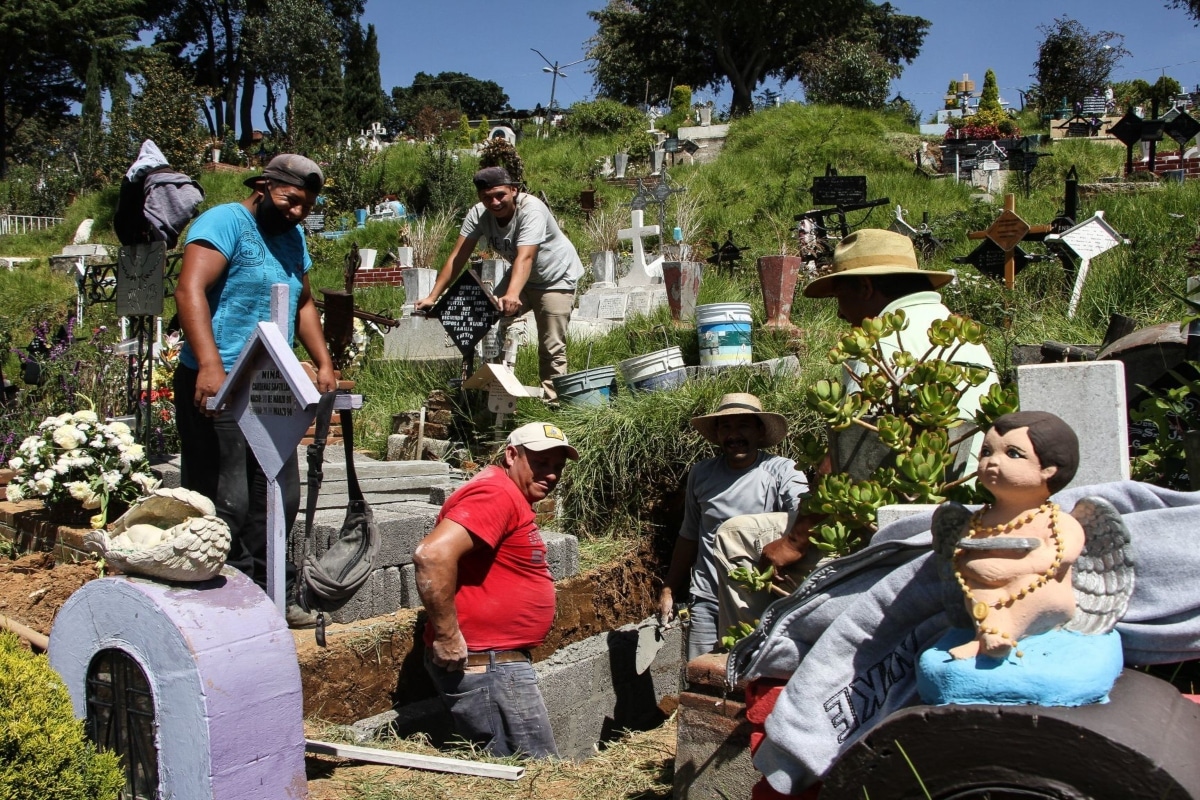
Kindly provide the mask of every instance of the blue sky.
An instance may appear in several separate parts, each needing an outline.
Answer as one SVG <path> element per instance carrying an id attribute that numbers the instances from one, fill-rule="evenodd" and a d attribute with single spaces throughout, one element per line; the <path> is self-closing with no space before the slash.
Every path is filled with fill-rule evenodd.
<path id="1" fill-rule="evenodd" d="M 919 15 L 933 22 L 919 57 L 891 87 L 916 105 L 925 118 L 940 106 L 948 81 L 967 72 L 980 88 L 986 69 L 995 70 L 1003 99 L 1019 104 L 1018 91 L 1031 85 L 1038 45 L 1045 36 L 1037 29 L 1060 15 L 1074 18 L 1091 31 L 1112 30 L 1125 35 L 1124 46 L 1132 53 L 1113 73 L 1116 80 L 1144 79 L 1152 83 L 1164 72 L 1192 90 L 1200 81 L 1200 31 L 1182 10 L 1166 8 L 1162 0 L 1000 0 L 991 3 L 980 0 L 891 0 L 900 13 Z M 551 76 L 541 70 L 545 63 L 529 48 L 537 48 L 550 60 L 564 65 L 585 57 L 585 42 L 596 30 L 586 11 L 604 6 L 603 0 L 517 0 L 507 3 L 460 0 L 412 3 L 395 0 L 368 0 L 362 22 L 374 24 L 378 33 L 383 89 L 409 85 L 417 72 L 457 71 L 502 85 L 515 108 L 531 108 L 550 100 Z M 558 79 L 554 97 L 561 106 L 595 98 L 592 80 L 585 63 L 562 69 L 568 77 Z M 729 104 L 728 90 L 695 92 L 696 100 L 714 99 L 721 107 Z M 782 86 L 784 98 L 803 99 L 797 85 Z M 760 88 L 781 88 L 769 83 Z"/>

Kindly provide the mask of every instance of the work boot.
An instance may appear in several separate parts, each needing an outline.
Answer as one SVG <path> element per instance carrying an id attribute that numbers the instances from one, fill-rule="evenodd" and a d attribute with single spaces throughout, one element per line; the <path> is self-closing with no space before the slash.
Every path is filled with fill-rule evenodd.
<path id="1" fill-rule="evenodd" d="M 306 629 L 315 628 L 317 621 L 317 616 L 315 612 L 311 611 L 307 611 L 297 604 L 289 604 L 286 609 L 285 618 L 287 625 L 290 629 Z"/>

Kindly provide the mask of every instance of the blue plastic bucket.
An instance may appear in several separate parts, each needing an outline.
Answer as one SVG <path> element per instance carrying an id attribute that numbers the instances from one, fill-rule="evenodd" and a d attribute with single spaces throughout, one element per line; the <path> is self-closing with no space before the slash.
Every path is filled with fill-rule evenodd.
<path id="1" fill-rule="evenodd" d="M 634 391 L 653 391 L 678 385 L 685 378 L 684 363 L 680 348 L 676 346 L 623 360 L 618 365 L 628 387 Z"/>
<path id="2" fill-rule="evenodd" d="M 617 395 L 616 368 L 612 366 L 605 366 L 554 377 L 553 384 L 561 402 L 576 405 L 601 405 L 612 400 Z"/>
<path id="3" fill-rule="evenodd" d="M 718 366 L 747 365 L 752 363 L 751 328 L 752 319 L 750 305 L 746 303 L 718 303 L 698 306 L 696 310 L 697 327 L 701 366 Z"/>

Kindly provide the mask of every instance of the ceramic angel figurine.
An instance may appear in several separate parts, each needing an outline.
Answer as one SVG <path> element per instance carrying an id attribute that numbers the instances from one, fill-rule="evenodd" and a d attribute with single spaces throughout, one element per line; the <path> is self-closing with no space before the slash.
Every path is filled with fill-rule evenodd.
<path id="1" fill-rule="evenodd" d="M 113 524 L 111 532 L 100 530 L 85 535 L 85 545 L 123 573 L 180 581 L 205 581 L 217 575 L 224 564 L 230 548 L 229 526 L 215 514 L 214 503 L 202 494 L 182 488 L 159 488 L 133 507 Z"/>
<path id="2" fill-rule="evenodd" d="M 996 500 L 973 513 L 957 503 L 944 503 L 933 515 L 932 532 L 947 610 L 953 629 L 921 657 L 917 684 L 923 699 L 932 703 L 1033 703 L 1047 705 L 1076 705 L 1104 700 L 1124 662 L 1116 627 L 1134 587 L 1128 533 L 1117 511 L 1101 498 L 1084 498 L 1067 514 L 1048 498 L 1071 481 L 1078 467 L 1078 441 L 1073 431 L 1058 417 L 1045 412 L 1020 412 L 999 417 L 985 436 L 978 463 L 977 480 Z"/>

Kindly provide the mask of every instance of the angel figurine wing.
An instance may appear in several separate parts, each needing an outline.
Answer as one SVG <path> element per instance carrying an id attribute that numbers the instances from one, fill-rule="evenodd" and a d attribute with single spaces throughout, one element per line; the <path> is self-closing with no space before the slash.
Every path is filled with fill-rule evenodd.
<path id="1" fill-rule="evenodd" d="M 950 625 L 959 628 L 973 628 L 974 624 L 966 609 L 963 593 L 956 578 L 953 560 L 958 543 L 967 533 L 971 513 L 964 505 L 951 501 L 942 504 L 935 510 L 932 518 L 931 529 L 938 572 L 942 587 L 943 600 Z"/>
<path id="2" fill-rule="evenodd" d="M 1099 497 L 1087 497 L 1079 500 L 1070 514 L 1080 523 L 1085 535 L 1084 547 L 1073 568 L 1073 579 L 1077 608 L 1075 615 L 1065 628 L 1085 634 L 1102 634 L 1112 630 L 1126 611 L 1134 586 L 1135 573 L 1129 533 L 1120 514 L 1111 504 Z"/>

